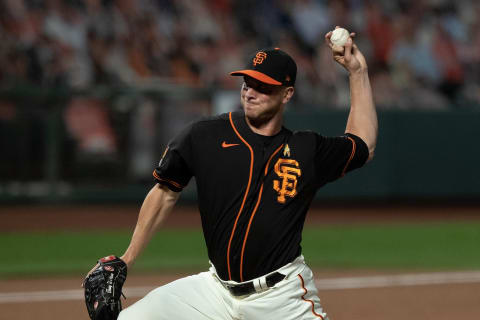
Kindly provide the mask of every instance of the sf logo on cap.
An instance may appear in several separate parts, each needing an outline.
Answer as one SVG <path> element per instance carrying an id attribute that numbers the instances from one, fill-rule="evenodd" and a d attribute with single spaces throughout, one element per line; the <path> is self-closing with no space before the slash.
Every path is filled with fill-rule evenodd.
<path id="1" fill-rule="evenodd" d="M 259 51 L 253 59 L 253 65 L 256 66 L 258 64 L 262 64 L 264 60 L 265 58 L 266 60 L 267 54 L 265 52 Z"/>

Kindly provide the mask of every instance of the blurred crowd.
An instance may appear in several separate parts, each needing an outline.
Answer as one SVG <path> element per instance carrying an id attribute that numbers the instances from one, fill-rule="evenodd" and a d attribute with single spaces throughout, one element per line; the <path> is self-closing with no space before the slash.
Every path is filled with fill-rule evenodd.
<path id="1" fill-rule="evenodd" d="M 480 3 L 473 0 L 385 0 L 379 1 L 357 0 L 138 0 L 2 0 L 0 6 L 0 88 L 11 88 L 22 83 L 43 87 L 61 86 L 84 89 L 104 84 L 137 85 L 159 80 L 193 87 L 232 90 L 238 88 L 238 79 L 227 76 L 228 72 L 244 66 L 246 57 L 259 48 L 271 46 L 279 47 L 288 52 L 295 58 L 299 67 L 296 101 L 300 105 L 316 108 L 348 108 L 348 83 L 345 79 L 346 73 L 333 63 L 330 52 L 324 41 L 325 33 L 339 25 L 357 33 L 356 42 L 367 58 L 376 102 L 379 108 L 414 109 L 442 109 L 480 104 Z"/>
<path id="2" fill-rule="evenodd" d="M 125 179 L 151 181 L 151 171 L 168 140 L 189 121 L 200 116 L 238 108 L 241 78 L 228 76 L 229 72 L 243 67 L 248 57 L 261 47 L 279 47 L 292 55 L 298 64 L 296 93 L 288 108 L 293 112 L 308 112 L 325 109 L 347 109 L 349 105 L 348 73 L 333 61 L 331 51 L 324 41 L 324 35 L 338 25 L 356 33 L 355 40 L 367 59 L 376 104 L 379 109 L 408 110 L 452 110 L 464 108 L 480 108 L 480 2 L 472 0 L 217 0 L 0 0 L 0 148 L 2 155 L 0 170 L 0 190 L 2 181 L 61 180 L 76 182 L 90 180 L 114 183 Z"/>

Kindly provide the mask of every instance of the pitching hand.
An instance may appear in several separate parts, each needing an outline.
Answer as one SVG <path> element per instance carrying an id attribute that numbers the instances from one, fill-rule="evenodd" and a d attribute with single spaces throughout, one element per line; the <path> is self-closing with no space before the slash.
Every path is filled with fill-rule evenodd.
<path id="1" fill-rule="evenodd" d="M 355 33 L 351 33 L 344 47 L 334 45 L 330 39 L 332 34 L 332 30 L 325 35 L 325 42 L 332 50 L 333 57 L 335 61 L 341 65 L 351 74 L 356 72 L 363 71 L 367 70 L 367 64 L 365 58 L 353 41 L 354 36 L 355 38 Z M 338 26 L 335 28 L 339 28 Z"/>

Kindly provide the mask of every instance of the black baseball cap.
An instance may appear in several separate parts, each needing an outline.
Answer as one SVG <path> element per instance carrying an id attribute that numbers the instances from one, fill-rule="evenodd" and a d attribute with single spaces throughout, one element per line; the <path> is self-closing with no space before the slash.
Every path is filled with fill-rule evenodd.
<path id="1" fill-rule="evenodd" d="M 293 86 L 295 82 L 296 78 L 297 67 L 295 62 L 291 56 L 278 48 L 270 48 L 268 49 L 263 49 L 256 52 L 250 59 L 248 64 L 245 69 L 232 72 L 229 75 L 236 76 L 249 76 L 264 83 L 274 85 Z"/>

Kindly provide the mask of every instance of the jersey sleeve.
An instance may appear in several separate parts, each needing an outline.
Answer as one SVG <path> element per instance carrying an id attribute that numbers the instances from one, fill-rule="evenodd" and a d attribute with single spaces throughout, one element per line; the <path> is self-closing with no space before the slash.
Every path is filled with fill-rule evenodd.
<path id="1" fill-rule="evenodd" d="M 335 180 L 343 176 L 348 172 L 364 165 L 368 159 L 369 153 L 367 145 L 362 139 L 355 135 L 347 133 L 345 135 L 337 137 L 325 137 L 317 134 L 315 161 L 315 169 L 317 181 L 320 186 L 324 184 Z"/>
<path id="2" fill-rule="evenodd" d="M 153 172 L 154 179 L 161 184 L 176 192 L 180 192 L 188 183 L 193 175 L 193 163 L 191 139 L 193 124 L 188 126 L 178 135 L 171 140 L 166 148 L 158 165 Z"/>

